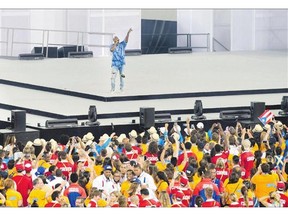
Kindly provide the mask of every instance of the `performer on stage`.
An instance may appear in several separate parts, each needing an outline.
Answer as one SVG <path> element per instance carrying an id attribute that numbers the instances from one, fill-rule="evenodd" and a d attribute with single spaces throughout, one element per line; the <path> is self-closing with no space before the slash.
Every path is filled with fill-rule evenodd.
<path id="1" fill-rule="evenodd" d="M 120 91 L 123 91 L 124 89 L 124 81 L 125 75 L 124 75 L 125 55 L 125 49 L 128 42 L 130 32 L 132 31 L 132 28 L 130 28 L 127 33 L 126 37 L 125 38 L 122 42 L 119 43 L 119 38 L 116 36 L 114 36 L 113 41 L 114 42 L 111 46 L 110 50 L 112 53 L 112 63 L 111 67 L 112 67 L 111 86 L 111 93 L 114 93 L 115 91 L 115 80 L 117 76 L 117 75 L 119 71 L 120 77 Z"/>

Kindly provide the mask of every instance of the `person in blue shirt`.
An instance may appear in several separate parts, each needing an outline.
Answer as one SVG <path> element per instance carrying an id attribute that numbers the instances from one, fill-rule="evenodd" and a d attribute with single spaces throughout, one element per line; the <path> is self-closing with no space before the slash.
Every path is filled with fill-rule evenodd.
<path id="1" fill-rule="evenodd" d="M 112 53 L 112 62 L 111 69 L 112 67 L 111 86 L 111 93 L 114 93 L 115 91 L 115 80 L 117 76 L 117 75 L 119 71 L 120 77 L 120 91 L 123 91 L 124 87 L 124 81 L 125 75 L 124 75 L 125 55 L 125 49 L 128 42 L 130 32 L 132 31 L 132 28 L 130 28 L 127 33 L 126 37 L 125 38 L 122 42 L 119 42 L 119 38 L 116 36 L 114 36 L 113 40 L 113 44 L 111 45 L 110 50 Z"/>

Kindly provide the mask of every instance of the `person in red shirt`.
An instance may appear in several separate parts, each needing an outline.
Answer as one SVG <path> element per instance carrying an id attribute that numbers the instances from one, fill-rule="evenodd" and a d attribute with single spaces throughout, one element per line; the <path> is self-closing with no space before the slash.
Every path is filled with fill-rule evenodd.
<path id="1" fill-rule="evenodd" d="M 183 196 L 184 198 L 184 193 L 182 191 L 175 188 L 171 193 L 172 193 L 172 203 L 174 203 L 170 206 L 173 208 L 178 207 L 188 207 L 186 206 L 182 203 Z"/>
<path id="2" fill-rule="evenodd" d="M 185 148 L 187 153 L 187 157 L 189 158 L 193 158 L 192 157 L 197 161 L 197 157 L 196 154 L 191 151 L 192 144 L 190 143 L 192 142 L 185 142 Z M 182 153 L 178 156 L 177 165 L 180 165 L 184 159 L 184 152 Z M 187 163 L 189 162 L 187 162 L 184 168 L 184 172 L 185 171 L 189 164 Z"/>
<path id="3" fill-rule="evenodd" d="M 68 181 L 69 177 L 69 176 L 72 171 L 74 163 L 72 160 L 68 161 L 71 158 L 67 157 L 67 153 L 64 151 L 60 151 L 58 154 L 58 156 L 60 160 L 56 164 L 56 166 L 59 170 L 60 168 Z"/>
<path id="4" fill-rule="evenodd" d="M 210 187 L 206 187 L 205 190 L 206 201 L 202 203 L 202 207 L 220 207 L 220 203 L 218 202 L 214 199 L 213 198 L 213 189 Z"/>
<path id="5" fill-rule="evenodd" d="M 284 207 L 288 207 L 288 199 L 287 195 L 284 194 L 285 188 L 285 183 L 283 181 L 279 181 L 278 183 L 277 181 L 277 191 L 280 196 L 280 200 L 283 206 Z"/>
<path id="6" fill-rule="evenodd" d="M 223 158 L 222 159 L 221 157 L 217 159 L 215 167 L 216 173 L 216 178 L 223 182 L 224 184 L 224 182 L 229 176 L 229 169 L 225 166 L 225 162 Z"/>
<path id="7" fill-rule="evenodd" d="M 180 176 L 180 184 L 179 191 L 181 191 L 184 195 L 181 199 L 181 201 L 185 207 L 189 207 L 189 203 L 192 196 L 192 191 L 190 187 L 188 178 L 187 178 L 185 173 Z"/>
<path id="8" fill-rule="evenodd" d="M 146 188 L 144 188 L 140 190 L 140 193 L 142 197 L 142 200 L 140 200 L 139 205 L 139 207 L 161 207 L 161 203 L 160 202 L 153 199 L 149 199 L 149 190 Z"/>
<path id="9" fill-rule="evenodd" d="M 250 179 L 250 176 L 247 176 L 246 172 L 247 173 L 245 168 L 240 166 L 240 160 L 239 156 L 235 155 L 234 155 L 232 159 L 233 166 L 232 169 L 237 168 L 235 167 L 239 167 L 241 171 L 241 177 L 243 180 L 248 179 Z"/>
<path id="10" fill-rule="evenodd" d="M 252 198 L 250 197 L 248 197 L 248 188 L 245 186 L 244 185 L 241 189 L 241 195 L 239 199 L 238 198 L 238 203 L 239 203 L 241 207 L 254 207 L 254 202 Z"/>
<path id="11" fill-rule="evenodd" d="M 22 173 L 24 170 L 25 169 L 23 164 L 21 163 L 17 164 L 16 163 L 15 167 L 17 171 L 17 174 L 13 176 L 12 180 L 16 183 L 17 189 L 18 192 L 22 195 L 23 201 L 23 207 L 29 206 L 27 201 L 29 194 L 33 188 L 32 179 L 27 177 L 28 176 L 24 176 Z"/>
<path id="12" fill-rule="evenodd" d="M 64 191 L 64 196 L 67 196 L 71 205 L 71 207 L 75 207 L 75 203 L 78 196 L 85 198 L 87 196 L 85 191 L 78 183 L 78 175 L 77 173 L 73 173 L 70 175 L 70 179 L 71 183 L 69 187 Z"/>
<path id="13" fill-rule="evenodd" d="M 159 161 L 158 156 L 158 145 L 156 141 L 151 141 L 153 142 L 150 142 L 148 147 L 148 151 L 149 152 L 145 153 L 146 159 L 148 162 L 149 160 L 151 164 L 155 165 L 156 162 Z"/>
<path id="14" fill-rule="evenodd" d="M 43 207 L 62 207 L 61 203 L 61 199 L 60 196 L 61 192 L 59 191 L 54 191 L 51 196 L 52 200 L 52 201 L 48 203 Z"/>
<path id="15" fill-rule="evenodd" d="M 205 189 L 208 187 L 212 188 L 212 196 L 215 201 L 219 203 L 220 201 L 220 193 L 217 185 L 212 181 L 211 176 L 211 172 L 212 171 L 208 170 L 206 171 L 205 171 L 201 181 L 197 184 L 193 192 L 193 194 L 192 198 L 190 202 L 190 207 L 194 207 L 195 203 L 195 198 L 199 195 L 204 199 L 202 200 L 207 201 L 208 198 L 206 196 Z"/>
<path id="16" fill-rule="evenodd" d="M 228 206 L 231 207 L 242 207 L 238 200 L 237 195 L 233 193 L 229 195 L 229 197 L 231 201 L 230 205 Z"/>
<path id="17" fill-rule="evenodd" d="M 99 199 L 101 199 L 102 192 L 98 190 L 91 190 L 91 193 L 89 195 L 90 201 L 87 206 L 88 207 L 93 208 L 98 207 L 98 203 L 97 203 Z"/>
<path id="18" fill-rule="evenodd" d="M 138 157 L 138 151 L 133 149 L 131 144 L 130 143 L 126 143 L 124 146 L 123 152 L 126 152 L 123 154 L 127 154 L 126 155 L 129 160 L 133 160 L 136 161 Z"/>
<path id="19" fill-rule="evenodd" d="M 118 191 L 114 191 L 110 193 L 108 204 L 110 207 L 119 207 L 119 198 L 121 195 L 122 194 Z"/>
<path id="20" fill-rule="evenodd" d="M 224 159 L 225 167 L 228 167 L 228 160 L 229 154 L 229 150 L 224 150 L 223 152 L 223 149 L 221 145 L 219 144 L 217 144 L 214 146 L 215 154 L 212 158 L 211 156 L 211 163 L 216 164 L 218 158 L 222 158 Z"/>
<path id="21" fill-rule="evenodd" d="M 250 178 L 250 174 L 252 169 L 253 169 L 254 165 L 254 154 L 250 151 L 250 147 L 251 143 L 249 140 L 250 139 L 245 139 L 244 141 L 243 139 L 242 145 L 244 149 L 240 156 L 240 166 L 245 168 L 246 172 L 246 174 L 245 179 Z"/>

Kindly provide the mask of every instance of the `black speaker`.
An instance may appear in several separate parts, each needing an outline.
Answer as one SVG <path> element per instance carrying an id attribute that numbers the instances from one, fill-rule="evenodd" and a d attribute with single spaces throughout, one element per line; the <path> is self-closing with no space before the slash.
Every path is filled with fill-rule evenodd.
<path id="1" fill-rule="evenodd" d="M 29 54 L 31 53 L 22 53 L 24 54 L 19 54 L 18 59 L 21 60 L 42 60 L 44 59 L 44 55 L 41 53 Z"/>
<path id="2" fill-rule="evenodd" d="M 251 107 L 250 105 L 251 113 L 251 120 L 254 122 L 259 122 L 261 121 L 257 118 L 265 111 L 265 102 L 251 102 Z"/>
<path id="3" fill-rule="evenodd" d="M 155 108 L 147 107 L 140 107 L 140 126 L 146 129 L 152 127 L 150 126 L 154 126 L 155 122 Z"/>
<path id="4" fill-rule="evenodd" d="M 247 109 L 248 110 L 244 109 L 246 110 L 232 110 L 220 111 L 220 115 L 219 117 L 224 120 L 231 120 L 236 119 L 234 120 L 240 119 L 238 120 L 245 119 L 250 119 L 251 117 L 251 111 Z"/>
<path id="5" fill-rule="evenodd" d="M 66 58 L 68 57 L 68 53 L 71 52 L 80 52 L 85 51 L 84 46 L 81 46 L 71 45 L 69 46 L 64 46 L 59 48 L 58 51 L 58 58 L 62 58 L 66 57 Z"/>
<path id="6" fill-rule="evenodd" d="M 58 58 L 58 47 L 48 47 L 48 56 L 46 57 L 51 58 Z M 32 53 L 42 53 L 44 56 L 45 58 L 46 56 L 47 47 L 34 47 L 31 52 Z"/>
<path id="7" fill-rule="evenodd" d="M 12 110 L 11 113 L 11 119 L 12 129 L 15 131 L 25 131 L 26 129 L 26 111 L 24 110 Z"/>

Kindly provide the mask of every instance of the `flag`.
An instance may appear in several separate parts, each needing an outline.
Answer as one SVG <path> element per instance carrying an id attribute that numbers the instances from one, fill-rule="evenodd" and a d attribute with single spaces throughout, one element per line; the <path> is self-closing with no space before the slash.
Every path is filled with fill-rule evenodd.
<path id="1" fill-rule="evenodd" d="M 261 124 L 265 125 L 272 121 L 272 119 L 274 116 L 274 115 L 270 110 L 266 110 L 257 118 L 263 123 Z"/>

